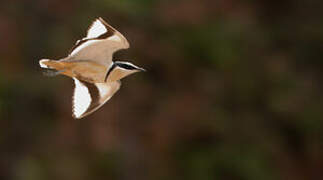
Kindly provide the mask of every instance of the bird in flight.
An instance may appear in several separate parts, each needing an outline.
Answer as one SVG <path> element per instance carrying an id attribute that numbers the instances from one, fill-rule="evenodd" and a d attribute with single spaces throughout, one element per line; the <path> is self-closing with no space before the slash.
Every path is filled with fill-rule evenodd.
<path id="1" fill-rule="evenodd" d="M 129 48 L 129 43 L 125 37 L 101 18 L 97 18 L 88 29 L 86 37 L 77 41 L 67 57 L 59 60 L 43 59 L 39 61 L 40 66 L 51 71 L 51 75 L 57 75 L 61 74 L 73 78 L 75 85 L 72 103 L 73 103 L 72 112 L 73 118 L 80 119 L 94 112 L 109 100 L 119 89 L 121 85 L 121 79 L 131 74 L 145 70 L 129 62 L 119 61 L 112 61 L 113 54 L 119 50 Z"/>

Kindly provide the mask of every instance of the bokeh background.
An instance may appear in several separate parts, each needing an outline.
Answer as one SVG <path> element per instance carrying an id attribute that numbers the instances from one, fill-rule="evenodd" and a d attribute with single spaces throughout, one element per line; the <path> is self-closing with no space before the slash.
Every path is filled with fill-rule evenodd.
<path id="1" fill-rule="evenodd" d="M 307 0 L 257 1 L 205 0 L 113 0 L 96 1 L 55 0 L 1 0 L 0 6 L 0 179 L 25 180 L 82 180 L 107 179 L 128 180 L 132 179 L 149 180 L 176 180 L 181 179 L 218 180 L 296 180 L 323 179 L 322 80 L 323 20 L 322 1 Z M 92 115 L 80 120 L 72 119 L 71 113 L 73 84 L 72 79 L 62 76 L 44 77 L 37 61 L 42 58 L 58 59 L 64 57 L 76 41 L 84 36 L 89 25 L 97 17 L 101 17 L 125 35 L 131 45 L 130 49 L 117 52 L 113 58 L 132 62 L 147 69 L 147 73 L 139 73 L 126 78 L 119 92 L 105 105 Z"/>

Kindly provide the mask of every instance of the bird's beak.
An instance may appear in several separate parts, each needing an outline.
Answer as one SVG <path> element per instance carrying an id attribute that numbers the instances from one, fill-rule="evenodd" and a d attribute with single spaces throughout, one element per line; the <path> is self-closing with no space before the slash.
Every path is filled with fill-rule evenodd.
<path id="1" fill-rule="evenodd" d="M 138 71 L 145 72 L 146 72 L 146 70 L 142 68 L 138 68 Z"/>

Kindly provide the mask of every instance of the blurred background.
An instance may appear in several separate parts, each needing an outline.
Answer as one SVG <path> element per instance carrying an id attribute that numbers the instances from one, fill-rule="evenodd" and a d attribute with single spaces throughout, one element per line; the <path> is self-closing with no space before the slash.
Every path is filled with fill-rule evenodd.
<path id="1" fill-rule="evenodd" d="M 176 180 L 180 179 L 219 180 L 296 180 L 323 179 L 322 84 L 322 61 L 323 39 L 322 2 L 313 0 L 251 1 L 213 0 L 108 0 L 99 1 L 53 0 L 18 1 L 1 0 L 0 6 L 0 179 L 25 180 L 72 180 L 105 179 Z M 37 61 L 42 58 L 58 59 L 64 57 L 77 40 L 84 36 L 89 25 L 96 17 L 102 17 L 123 34 L 129 41 L 132 48 L 115 53 L 114 58 L 129 61 L 146 69 L 147 73 L 138 73 L 124 79 L 122 87 L 109 102 L 93 114 L 81 120 L 76 120 L 71 117 L 73 81 L 65 76 L 44 77 Z"/>

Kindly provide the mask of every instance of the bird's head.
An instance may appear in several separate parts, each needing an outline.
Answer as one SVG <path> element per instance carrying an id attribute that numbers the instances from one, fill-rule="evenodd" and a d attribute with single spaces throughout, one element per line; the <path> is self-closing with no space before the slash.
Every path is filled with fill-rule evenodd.
<path id="1" fill-rule="evenodd" d="M 109 81 L 116 81 L 121 79 L 129 75 L 134 73 L 139 72 L 145 71 L 145 69 L 139 67 L 129 62 L 117 61 L 115 61 L 110 71 L 107 75 L 106 80 Z"/>

